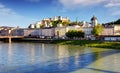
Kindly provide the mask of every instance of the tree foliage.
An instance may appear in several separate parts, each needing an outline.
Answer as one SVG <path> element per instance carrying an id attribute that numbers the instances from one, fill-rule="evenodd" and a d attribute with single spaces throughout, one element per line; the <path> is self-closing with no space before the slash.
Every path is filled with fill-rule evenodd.
<path id="1" fill-rule="evenodd" d="M 120 24 L 120 19 L 118 19 L 118 20 L 107 23 L 105 24 L 111 25 L 116 24 Z"/>
<path id="2" fill-rule="evenodd" d="M 58 21 L 52 21 L 52 23 L 53 27 L 57 27 L 57 24 L 61 24 L 63 22 L 60 20 L 56 20 Z"/>
<path id="3" fill-rule="evenodd" d="M 43 28 L 44 26 L 45 25 L 40 25 L 40 28 Z"/>
<path id="4" fill-rule="evenodd" d="M 120 24 L 120 19 L 119 19 L 114 23 L 116 24 Z"/>
<path id="5" fill-rule="evenodd" d="M 76 25 L 81 25 L 81 22 L 71 22 L 69 25 L 71 26 Z"/>
<path id="6" fill-rule="evenodd" d="M 100 35 L 103 29 L 102 25 L 99 24 L 93 28 L 92 33 L 93 35 L 98 36 Z"/>
<path id="7" fill-rule="evenodd" d="M 84 33 L 81 29 L 80 31 L 75 30 L 71 30 L 67 32 L 66 35 L 68 38 L 84 38 Z"/>
<path id="8" fill-rule="evenodd" d="M 63 26 L 66 26 L 70 23 L 66 21 L 65 23 L 65 21 L 63 22 L 62 23 Z"/>

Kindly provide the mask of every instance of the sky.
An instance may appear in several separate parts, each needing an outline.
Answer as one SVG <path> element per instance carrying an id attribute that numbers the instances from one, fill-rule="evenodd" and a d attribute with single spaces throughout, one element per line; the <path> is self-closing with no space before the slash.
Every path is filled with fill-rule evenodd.
<path id="1" fill-rule="evenodd" d="M 77 17 L 79 21 L 85 21 L 90 22 L 90 20 L 93 16 L 94 14 L 97 18 L 99 23 L 105 23 L 116 20 L 120 18 L 120 0 L 0 0 L 0 26 L 11 26 L 16 27 L 18 26 L 22 28 L 26 28 L 32 23 L 34 23 L 43 19 L 44 18 L 51 18 L 55 16 L 61 16 L 66 17 L 66 16 L 72 21 L 76 21 L 76 19 Z"/>

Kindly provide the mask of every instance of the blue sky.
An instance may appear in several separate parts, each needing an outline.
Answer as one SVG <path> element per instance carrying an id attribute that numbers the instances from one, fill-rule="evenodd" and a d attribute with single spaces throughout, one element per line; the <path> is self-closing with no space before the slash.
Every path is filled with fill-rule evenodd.
<path id="1" fill-rule="evenodd" d="M 91 17 L 94 15 L 98 18 L 99 23 L 105 23 L 110 21 L 117 20 L 119 17 L 120 19 L 120 0 L 0 0 L 0 26 L 12 26 L 17 27 L 15 26 L 24 27 L 28 27 L 30 23 L 34 23 L 43 19 L 43 18 L 47 18 L 51 17 L 51 18 L 55 16 L 68 16 L 71 21 L 75 21 L 77 16 L 79 21 L 83 21 L 84 20 L 88 22 L 90 22 Z"/>

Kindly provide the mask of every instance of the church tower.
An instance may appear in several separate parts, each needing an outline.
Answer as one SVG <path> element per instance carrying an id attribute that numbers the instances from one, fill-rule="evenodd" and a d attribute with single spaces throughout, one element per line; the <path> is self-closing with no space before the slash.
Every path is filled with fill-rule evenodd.
<path id="1" fill-rule="evenodd" d="M 91 19 L 91 23 L 92 27 L 96 26 L 98 23 L 97 17 L 93 16 Z"/>

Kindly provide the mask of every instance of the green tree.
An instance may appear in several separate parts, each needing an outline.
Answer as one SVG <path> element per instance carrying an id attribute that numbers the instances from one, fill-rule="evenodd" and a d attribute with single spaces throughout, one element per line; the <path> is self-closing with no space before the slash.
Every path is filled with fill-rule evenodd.
<path id="1" fill-rule="evenodd" d="M 101 35 L 101 33 L 103 29 L 102 25 L 99 24 L 93 28 L 92 33 L 93 35 L 97 36 Z"/>
<path id="2" fill-rule="evenodd" d="M 63 22 L 60 20 L 56 20 L 58 21 L 52 21 L 52 23 L 53 27 L 57 27 L 57 24 L 59 24 Z"/>
<path id="3" fill-rule="evenodd" d="M 115 24 L 119 25 L 120 23 L 120 19 L 118 19 L 118 20 L 106 23 L 106 24 L 111 25 Z"/>
<path id="4" fill-rule="evenodd" d="M 80 38 L 78 37 L 84 38 L 84 33 L 81 29 L 80 31 L 77 31 L 77 37 Z"/>
<path id="5" fill-rule="evenodd" d="M 57 27 L 57 25 L 55 21 L 52 21 L 52 25 L 53 27 Z"/>
<path id="6" fill-rule="evenodd" d="M 73 22 L 69 23 L 70 26 L 77 25 L 81 25 L 81 22 Z"/>
<path id="7" fill-rule="evenodd" d="M 72 25 L 77 25 L 76 22 L 72 22 L 68 25 L 74 26 Z"/>
<path id="8" fill-rule="evenodd" d="M 119 19 L 114 23 L 116 24 L 120 24 L 120 19 Z"/>
<path id="9" fill-rule="evenodd" d="M 66 26 L 70 23 L 68 22 L 62 22 L 63 27 L 64 26 Z"/>
<path id="10" fill-rule="evenodd" d="M 45 25 L 40 25 L 40 28 L 43 28 L 44 26 Z"/>
<path id="11" fill-rule="evenodd" d="M 66 34 L 67 37 L 69 38 L 73 38 L 73 31 L 71 30 L 72 31 L 68 31 Z"/>
<path id="12" fill-rule="evenodd" d="M 80 31 L 75 30 L 71 30 L 67 32 L 66 35 L 68 38 L 73 38 L 71 39 L 76 38 L 84 38 L 84 33 L 81 29 Z"/>

